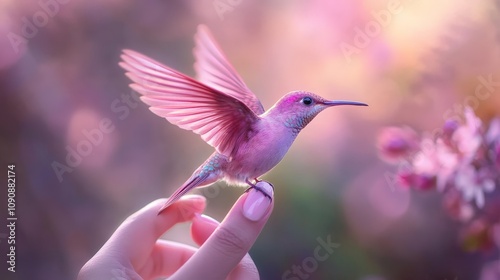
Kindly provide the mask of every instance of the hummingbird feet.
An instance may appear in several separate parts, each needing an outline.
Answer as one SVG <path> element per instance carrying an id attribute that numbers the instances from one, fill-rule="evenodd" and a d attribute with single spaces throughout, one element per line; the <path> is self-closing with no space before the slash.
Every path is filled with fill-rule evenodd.
<path id="1" fill-rule="evenodd" d="M 263 188 L 262 188 L 256 185 L 263 180 L 261 180 L 255 178 L 256 183 L 255 184 L 250 181 L 247 179 L 245 180 L 246 182 L 250 187 L 245 190 L 245 192 L 249 192 L 252 189 L 254 189 L 260 192 L 269 199 L 272 200 L 271 194 L 270 196 Z M 273 189 L 274 191 L 274 186 L 270 183 L 266 181 Z"/>

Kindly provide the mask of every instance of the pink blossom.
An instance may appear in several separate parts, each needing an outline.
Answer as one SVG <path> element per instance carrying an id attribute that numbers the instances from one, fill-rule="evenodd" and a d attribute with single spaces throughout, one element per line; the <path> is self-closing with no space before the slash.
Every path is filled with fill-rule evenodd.
<path id="1" fill-rule="evenodd" d="M 488 130 L 485 136 L 485 140 L 488 146 L 491 148 L 490 153 L 490 157 L 497 169 L 500 169 L 500 117 L 498 117 L 493 119 L 490 123 Z"/>
<path id="2" fill-rule="evenodd" d="M 474 209 L 470 203 L 466 201 L 462 198 L 462 194 L 454 189 L 452 189 L 444 194 L 443 205 L 445 209 L 450 215 L 453 218 L 464 222 L 469 220 L 473 217 L 474 213 Z"/>
<path id="3" fill-rule="evenodd" d="M 442 133 L 435 138 L 417 136 L 415 132 L 409 128 L 399 128 L 390 127 L 382 131 L 378 141 L 381 157 L 389 162 L 398 164 L 397 181 L 400 185 L 420 191 L 436 190 L 442 193 L 443 197 L 442 203 L 444 208 L 451 217 L 463 223 L 463 227 L 460 236 L 464 249 L 470 251 L 487 250 L 500 247 L 500 213 L 495 202 L 498 198 L 497 193 L 489 194 L 495 191 L 500 181 L 500 117 L 494 118 L 487 127 L 483 127 L 482 121 L 476 116 L 471 108 L 466 108 L 464 113 L 465 123 L 460 123 L 455 120 L 447 120 L 443 127 Z"/>
<path id="4" fill-rule="evenodd" d="M 451 138 L 453 134 L 458 128 L 460 125 L 456 120 L 452 119 L 448 120 L 447 120 L 443 126 L 443 138 L 447 140 L 451 139 Z"/>
<path id="5" fill-rule="evenodd" d="M 388 162 L 397 162 L 402 160 L 408 157 L 417 150 L 418 146 L 418 137 L 415 131 L 408 127 L 387 127 L 382 130 L 378 137 L 377 146 L 379 150 L 381 157 Z"/>
<path id="6" fill-rule="evenodd" d="M 438 190 L 441 191 L 445 188 L 450 178 L 454 173 L 459 163 L 457 154 L 452 151 L 449 146 L 445 145 L 443 141 L 439 139 L 434 142 L 429 138 L 425 138 L 421 143 L 421 148 L 420 152 L 416 154 L 413 160 L 413 168 L 416 173 L 421 175 L 434 176 L 436 177 L 436 185 Z"/>
<path id="7" fill-rule="evenodd" d="M 435 189 L 436 185 L 436 176 L 431 174 L 419 174 L 407 171 L 400 171 L 398 174 L 398 181 L 401 185 L 414 188 L 418 190 L 428 190 Z"/>
<path id="8" fill-rule="evenodd" d="M 454 183 L 455 184 L 455 188 L 462 192 L 463 196 L 466 201 L 474 200 L 476 204 L 479 208 L 483 208 L 485 199 L 484 196 L 484 192 L 492 192 L 495 187 L 495 182 L 491 179 L 481 175 L 481 173 L 476 171 L 474 167 L 469 165 L 463 165 L 457 172 Z"/>
<path id="9" fill-rule="evenodd" d="M 463 160 L 469 163 L 473 160 L 475 156 L 477 151 L 481 145 L 482 141 L 482 123 L 480 119 L 476 116 L 475 116 L 474 112 L 470 107 L 466 107 L 464 112 L 466 123 L 455 130 L 452 136 L 452 139 L 455 143 L 457 148 L 461 154 L 463 158 Z"/>
<path id="10" fill-rule="evenodd" d="M 500 141 L 500 117 L 496 117 L 498 118 L 495 118 L 490 122 L 488 130 L 486 133 L 485 137 L 488 144 L 497 143 Z"/>

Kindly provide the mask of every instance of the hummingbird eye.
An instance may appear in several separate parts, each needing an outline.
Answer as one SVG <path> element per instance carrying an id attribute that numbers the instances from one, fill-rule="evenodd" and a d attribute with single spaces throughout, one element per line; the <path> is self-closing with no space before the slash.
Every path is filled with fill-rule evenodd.
<path id="1" fill-rule="evenodd" d="M 302 98 L 302 100 L 301 100 L 303 104 L 307 105 L 307 106 L 312 104 L 313 103 L 313 99 L 311 97 L 305 96 L 307 97 Z"/>

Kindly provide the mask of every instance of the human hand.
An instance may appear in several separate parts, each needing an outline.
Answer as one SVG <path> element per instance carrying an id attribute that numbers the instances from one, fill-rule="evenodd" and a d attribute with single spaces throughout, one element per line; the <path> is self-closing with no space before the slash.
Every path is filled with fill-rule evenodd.
<path id="1" fill-rule="evenodd" d="M 204 197 L 197 195 L 188 195 L 173 204 L 159 215 L 156 214 L 166 200 L 162 199 L 154 201 L 126 219 L 97 253 L 82 267 L 77 280 L 122 279 L 155 279 L 161 276 L 170 276 L 169 279 L 259 279 L 258 271 L 248 252 L 271 214 L 274 202 L 255 189 L 251 189 L 248 193 L 243 194 L 236 202 L 225 218 L 220 224 L 212 218 L 200 214 L 205 209 L 206 201 Z M 159 239 L 163 233 L 176 224 L 184 221 L 192 221 L 191 230 L 192 240 L 202 247 L 197 248 L 180 243 Z M 262 181 L 257 184 L 273 198 L 273 190 L 269 183 Z"/>

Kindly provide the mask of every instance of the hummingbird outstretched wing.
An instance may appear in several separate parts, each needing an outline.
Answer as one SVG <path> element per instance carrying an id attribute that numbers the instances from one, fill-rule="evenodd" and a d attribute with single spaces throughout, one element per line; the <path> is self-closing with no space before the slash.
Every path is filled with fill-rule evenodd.
<path id="1" fill-rule="evenodd" d="M 231 157 L 239 143 L 248 139 L 253 132 L 253 126 L 260 118 L 241 101 L 229 95 L 212 88 L 137 52 L 130 50 L 124 50 L 121 57 L 123 61 L 118 64 L 127 71 L 126 75 L 134 82 L 130 87 L 142 94 L 141 100 L 149 106 L 151 111 L 159 116 L 166 118 L 169 122 L 187 130 L 191 130 L 199 135 L 220 153 L 226 156 Z"/>
<path id="2" fill-rule="evenodd" d="M 195 39 L 196 45 L 194 51 L 194 55 L 196 59 L 195 66 L 198 80 L 211 87 L 227 94 L 239 100 L 245 104 L 257 115 L 264 113 L 264 109 L 260 101 L 255 95 L 245 84 L 241 78 L 226 58 L 206 26 L 200 24 Z"/>

